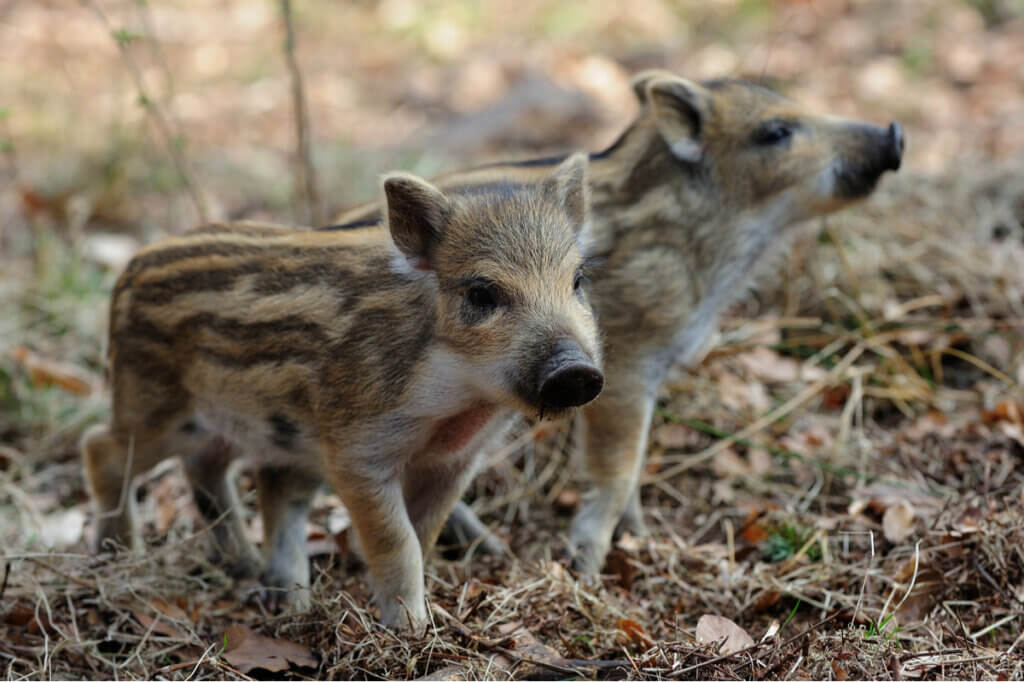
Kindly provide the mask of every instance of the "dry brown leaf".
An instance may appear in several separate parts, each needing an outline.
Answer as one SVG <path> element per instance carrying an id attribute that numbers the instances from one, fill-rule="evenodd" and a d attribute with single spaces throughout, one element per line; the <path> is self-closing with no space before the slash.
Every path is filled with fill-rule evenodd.
<path id="1" fill-rule="evenodd" d="M 159 598 L 150 599 L 150 605 L 156 610 L 169 618 L 174 620 L 195 622 L 196 619 L 191 616 L 186 612 L 187 602 L 182 599 L 177 600 L 177 603 L 171 603 Z"/>
<path id="2" fill-rule="evenodd" d="M 164 619 L 158 619 L 143 612 L 137 611 L 132 611 L 133 615 L 145 631 L 151 631 L 158 634 L 178 639 L 189 639 L 188 633 Z"/>
<path id="3" fill-rule="evenodd" d="M 656 444 L 668 449 L 679 449 L 688 445 L 691 439 L 690 430 L 682 424 L 672 422 L 656 425 L 652 431 L 652 441 Z"/>
<path id="4" fill-rule="evenodd" d="M 754 646 L 754 642 L 748 633 L 730 619 L 720 616 L 709 614 L 702 615 L 697 624 L 695 633 L 697 642 L 703 644 L 724 642 L 719 650 L 719 654 L 726 655 Z"/>
<path id="5" fill-rule="evenodd" d="M 771 406 L 771 401 L 763 384 L 757 381 L 752 382 L 741 379 L 726 370 L 716 373 L 715 382 L 718 389 L 720 401 L 727 407 L 738 412 L 749 408 L 759 412 L 766 410 Z"/>
<path id="6" fill-rule="evenodd" d="M 554 506 L 557 512 L 561 514 L 572 514 L 580 504 L 581 498 L 579 491 L 571 488 L 566 488 L 559 492 L 554 501 Z"/>
<path id="7" fill-rule="evenodd" d="M 634 620 L 630 619 L 618 619 L 617 626 L 626 641 L 634 645 L 643 647 L 647 650 L 656 644 L 646 633 L 641 625 Z"/>
<path id="8" fill-rule="evenodd" d="M 97 379 L 84 370 L 68 364 L 42 358 L 25 346 L 16 346 L 10 350 L 12 357 L 28 371 L 34 385 L 38 387 L 50 386 L 54 385 L 72 393 L 85 396 L 91 394 L 98 383 Z"/>
<path id="9" fill-rule="evenodd" d="M 499 632 L 511 639 L 509 647 L 519 656 L 528 660 L 551 664 L 556 664 L 563 659 L 555 650 L 537 640 L 535 636 L 525 628 L 522 622 L 515 621 L 503 624 L 498 627 Z M 503 656 L 496 656 L 496 663 L 507 670 L 513 663 Z"/>
<path id="10" fill-rule="evenodd" d="M 786 383 L 796 381 L 815 381 L 824 377 L 827 373 L 819 367 L 805 364 L 791 358 L 785 357 L 766 347 L 761 346 L 745 353 L 738 354 L 736 358 L 753 374 L 766 383 Z"/>
<path id="11" fill-rule="evenodd" d="M 1024 428 L 1018 423 L 1004 422 L 1000 422 L 997 427 L 1002 433 L 1015 441 L 1024 448 Z"/>
<path id="12" fill-rule="evenodd" d="M 225 651 L 222 657 L 234 667 L 244 674 L 258 668 L 273 672 L 280 672 L 286 670 L 292 665 L 300 667 L 317 667 L 318 663 L 306 646 L 286 640 L 267 637 L 259 634 L 244 625 L 232 625 L 225 632 Z"/>
<path id="13" fill-rule="evenodd" d="M 1006 421 L 1014 422 L 1020 424 L 1024 419 L 1024 403 L 1020 403 L 1006 401 L 997 403 L 991 410 L 982 411 L 981 416 L 983 422 L 990 424 Z"/>
<path id="14" fill-rule="evenodd" d="M 747 462 L 741 457 L 731 448 L 726 448 L 715 455 L 711 462 L 711 469 L 718 477 L 742 476 L 750 473 L 750 468 Z"/>
<path id="15" fill-rule="evenodd" d="M 904 500 L 899 503 L 888 508 L 882 516 L 883 533 L 887 540 L 893 543 L 898 543 L 905 539 L 913 532 L 915 514 L 914 509 L 908 501 Z"/>
<path id="16" fill-rule="evenodd" d="M 618 548 L 613 548 L 609 553 L 606 560 L 606 571 L 617 576 L 619 585 L 626 590 L 631 590 L 637 573 L 637 569 L 625 551 Z"/>

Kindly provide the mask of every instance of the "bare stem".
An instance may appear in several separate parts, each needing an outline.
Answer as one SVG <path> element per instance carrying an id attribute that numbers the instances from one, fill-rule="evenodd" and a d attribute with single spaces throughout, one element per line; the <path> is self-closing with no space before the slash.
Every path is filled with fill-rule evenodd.
<path id="1" fill-rule="evenodd" d="M 302 77 L 295 55 L 295 42 L 294 24 L 290 0 L 281 0 L 281 11 L 285 29 L 284 52 L 291 79 L 291 85 L 297 140 L 295 167 L 297 191 L 304 195 L 306 210 L 300 219 L 307 224 L 322 225 L 325 219 L 317 184 L 317 176 L 312 157 L 309 117 Z"/>
<path id="2" fill-rule="evenodd" d="M 200 222 L 208 221 L 208 212 L 205 202 L 190 175 L 181 145 L 178 141 L 182 137 L 175 134 L 167 117 L 160 106 L 146 90 L 141 70 L 130 49 L 130 40 L 121 38 L 111 25 L 107 16 L 94 0 L 81 0 L 84 4 L 93 10 L 117 44 L 123 61 L 128 68 L 139 94 L 140 102 L 147 112 L 164 143 L 180 178 L 194 205 Z"/>

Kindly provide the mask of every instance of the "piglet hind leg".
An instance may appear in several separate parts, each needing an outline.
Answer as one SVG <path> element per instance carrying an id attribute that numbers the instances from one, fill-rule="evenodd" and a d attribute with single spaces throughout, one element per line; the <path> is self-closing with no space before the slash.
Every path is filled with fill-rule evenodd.
<path id="1" fill-rule="evenodd" d="M 317 476 L 297 468 L 281 466 L 267 466 L 257 471 L 257 483 L 264 528 L 264 551 L 266 567 L 261 579 L 263 586 L 262 597 L 269 610 L 276 611 L 286 605 L 296 611 L 307 611 L 312 604 L 310 572 L 307 548 L 306 529 L 310 505 L 322 480 Z"/>
<path id="2" fill-rule="evenodd" d="M 256 550 L 246 535 L 241 507 L 230 471 L 231 465 L 237 454 L 234 447 L 220 436 L 213 436 L 184 456 L 184 467 L 199 512 L 211 529 L 213 544 L 213 558 L 232 577 L 240 579 L 257 577 L 260 572 L 262 563 Z"/>

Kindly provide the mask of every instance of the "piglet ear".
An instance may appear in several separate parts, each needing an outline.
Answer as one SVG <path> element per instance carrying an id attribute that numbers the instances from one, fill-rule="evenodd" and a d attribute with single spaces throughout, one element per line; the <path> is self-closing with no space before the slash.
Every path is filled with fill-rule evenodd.
<path id="1" fill-rule="evenodd" d="M 657 128 L 674 155 L 683 162 L 696 163 L 702 159 L 704 151 L 703 133 L 713 114 L 712 97 L 710 92 L 701 85 L 673 75 L 652 77 L 644 83 L 645 98 L 651 109 Z"/>
<path id="2" fill-rule="evenodd" d="M 631 85 L 637 98 L 641 105 L 645 105 L 648 103 L 647 86 L 656 79 L 671 79 L 677 77 L 667 70 L 659 69 L 650 69 L 635 74 L 631 80 Z"/>
<path id="3" fill-rule="evenodd" d="M 414 267 L 421 269 L 430 269 L 432 253 L 447 224 L 452 210 L 450 201 L 439 189 L 422 179 L 408 173 L 392 173 L 384 177 L 382 183 L 386 220 L 393 242 Z"/>
<path id="4" fill-rule="evenodd" d="M 587 170 L 588 160 L 585 153 L 577 153 L 570 156 L 558 166 L 555 170 L 544 182 L 545 190 L 553 196 L 556 202 L 564 207 L 572 221 L 575 230 L 578 235 L 589 220 L 590 214 L 590 193 L 587 181 Z"/>

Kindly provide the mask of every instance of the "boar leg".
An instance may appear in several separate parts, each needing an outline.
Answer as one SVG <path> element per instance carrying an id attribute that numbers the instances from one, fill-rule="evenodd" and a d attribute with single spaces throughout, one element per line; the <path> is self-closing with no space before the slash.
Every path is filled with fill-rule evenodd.
<path id="1" fill-rule="evenodd" d="M 500 555 L 508 551 L 507 547 L 475 513 L 465 502 L 459 501 L 446 521 L 441 532 L 442 541 L 460 545 L 468 545 L 477 544 L 477 551 L 485 554 Z"/>
<path id="2" fill-rule="evenodd" d="M 229 574 L 236 578 L 256 577 L 259 573 L 261 563 L 257 552 L 246 536 L 239 502 L 234 482 L 229 474 L 229 468 L 237 455 L 232 445 L 218 435 L 207 439 L 199 448 L 194 447 L 184 458 L 184 469 L 193 491 L 193 496 L 201 516 L 210 525 L 213 535 L 216 562 L 222 565 Z"/>
<path id="3" fill-rule="evenodd" d="M 310 575 L 306 537 L 306 527 L 310 504 L 321 482 L 319 476 L 291 467 L 263 467 L 257 473 L 257 482 L 264 528 L 264 552 L 266 560 L 266 569 L 262 577 L 268 609 L 275 610 L 283 603 L 289 603 L 296 611 L 305 611 L 311 606 Z"/>
<path id="4" fill-rule="evenodd" d="M 573 556 L 573 568 L 585 574 L 599 573 L 611 544 L 613 533 L 636 492 L 638 479 L 646 449 L 649 425 L 653 410 L 655 393 L 642 383 L 635 373 L 621 372 L 606 373 L 608 390 L 595 402 L 584 408 L 584 447 L 586 467 L 595 485 L 574 520 L 570 534 Z"/>
<path id="5" fill-rule="evenodd" d="M 375 599 L 381 610 L 381 621 L 392 628 L 421 627 L 427 618 L 424 589 L 423 557 L 416 531 L 407 511 L 400 481 L 381 477 L 381 470 L 358 471 L 351 467 L 344 470 L 331 473 L 329 481 L 349 512 L 372 578 Z M 362 457 L 369 467 L 372 462 L 381 462 L 390 460 L 386 455 L 378 453 L 373 457 Z M 326 460 L 338 459 L 329 455 Z M 348 463 L 355 459 L 345 458 Z"/>

